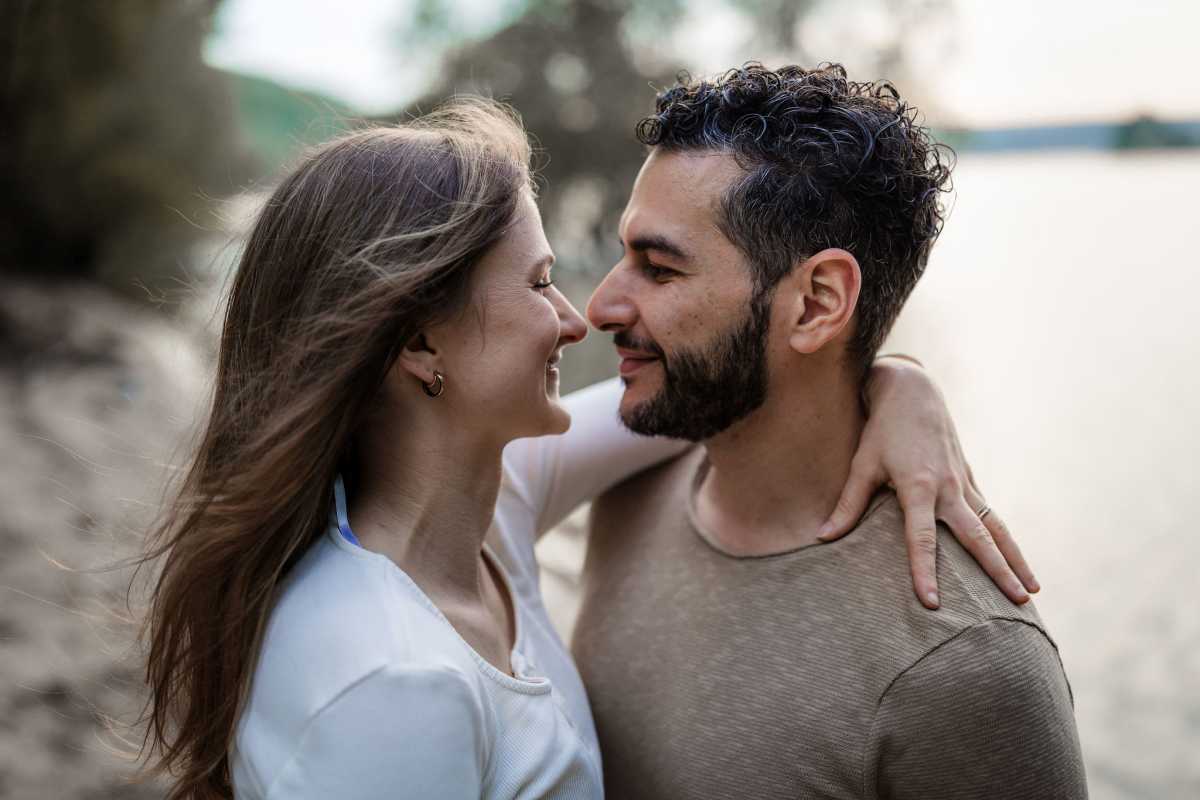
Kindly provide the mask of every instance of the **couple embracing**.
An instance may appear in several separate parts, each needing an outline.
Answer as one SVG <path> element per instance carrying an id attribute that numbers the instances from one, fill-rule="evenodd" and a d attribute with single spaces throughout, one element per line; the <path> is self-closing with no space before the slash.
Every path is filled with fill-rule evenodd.
<path id="1" fill-rule="evenodd" d="M 357 130 L 314 151 L 276 190 L 254 225 L 230 293 L 211 411 L 191 466 L 152 541 L 150 556 L 163 558 L 148 625 L 149 762 L 173 775 L 174 798 L 667 798 L 1077 798 L 1087 796 L 1069 689 L 1056 648 L 1028 598 L 1039 587 L 1007 529 L 973 482 L 939 392 L 918 363 L 876 353 L 924 267 L 943 220 L 940 198 L 950 175 L 936 144 L 889 84 L 850 82 L 840 67 L 766 69 L 754 64 L 664 91 L 636 133 L 648 151 L 619 225 L 623 255 L 593 294 L 585 313 L 596 330 L 613 334 L 621 376 L 559 399 L 558 364 L 589 326 L 556 287 L 530 175 L 528 138 L 513 113 L 487 100 L 459 100 L 406 125 Z M 593 500 L 582 606 L 571 653 L 552 628 L 539 591 L 534 542 L 585 500 Z"/>

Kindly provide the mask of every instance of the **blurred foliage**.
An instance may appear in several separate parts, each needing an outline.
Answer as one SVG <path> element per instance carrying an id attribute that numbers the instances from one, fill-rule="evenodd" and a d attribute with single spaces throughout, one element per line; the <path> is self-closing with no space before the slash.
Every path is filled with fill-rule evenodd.
<path id="1" fill-rule="evenodd" d="M 93 279 L 141 298 L 171 291 L 185 275 L 191 246 L 208 223 L 209 195 L 224 195 L 239 187 L 254 170 L 235 139 L 232 101 L 225 77 L 201 63 L 201 45 L 218 0 L 113 0 L 106 2 L 63 0 L 0 0 L 0 63 L 3 67 L 0 139 L 0 270 L 46 277 L 64 276 Z"/>
<path id="2" fill-rule="evenodd" d="M 267 79 L 230 72 L 229 77 L 240 131 L 266 175 L 276 175 L 304 147 L 326 141 L 351 127 L 357 115 L 345 105 L 320 93 L 285 87 Z"/>

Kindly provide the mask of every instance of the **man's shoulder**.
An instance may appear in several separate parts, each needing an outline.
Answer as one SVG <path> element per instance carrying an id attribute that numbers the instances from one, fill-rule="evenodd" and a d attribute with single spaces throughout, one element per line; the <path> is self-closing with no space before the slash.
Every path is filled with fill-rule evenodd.
<path id="1" fill-rule="evenodd" d="M 1020 617 L 990 617 L 966 626 L 932 648 L 896 677 L 888 691 L 893 691 L 900 682 L 908 681 L 932 691 L 942 692 L 955 686 L 965 687 L 977 692 L 982 690 L 998 699 L 1014 700 L 1025 694 L 1038 692 L 1038 683 L 1032 677 L 1048 675 L 1062 676 L 1062 667 L 1057 649 L 1042 627 Z"/>
<path id="2" fill-rule="evenodd" d="M 938 523 L 936 569 L 941 607 L 931 611 L 922 606 L 914 595 L 902 510 L 895 494 L 887 490 L 876 497 L 863 519 L 851 534 L 831 546 L 840 548 L 838 561 L 842 579 L 860 585 L 863 602 L 857 612 L 875 618 L 875 624 L 890 634 L 897 673 L 902 672 L 939 647 L 969 629 L 995 621 L 1013 621 L 1053 642 L 1032 601 L 1020 606 L 1011 602 L 944 525 Z"/>
<path id="3" fill-rule="evenodd" d="M 948 527 L 939 521 L 937 525 L 936 571 L 942 603 L 937 615 L 956 621 L 964 627 L 993 618 L 1020 618 L 1041 629 L 1045 629 L 1032 603 L 1018 605 L 1011 602 L 975 559 L 960 543 Z M 894 492 L 881 491 L 851 535 L 857 539 L 863 560 L 878 562 L 871 569 L 886 568 L 892 578 L 908 593 L 912 592 L 903 510 Z"/>
<path id="4" fill-rule="evenodd" d="M 914 599 L 907 563 L 903 514 L 894 496 L 885 497 L 854 533 L 864 567 L 887 574 L 888 595 L 876 595 L 871 613 L 879 655 L 885 659 L 866 758 L 868 786 L 886 787 L 896 796 L 931 797 L 1087 797 L 1073 715 L 1072 693 L 1057 647 L 1032 603 L 1012 604 L 944 525 L 938 528 L 937 575 L 941 602 L 939 610 L 927 610 Z"/>
<path id="5" fill-rule="evenodd" d="M 991 618 L 967 627 L 930 652 L 894 679 L 877 705 L 866 761 L 866 782 L 882 795 L 934 798 L 985 797 L 1038 798 L 1044 797 L 1087 798 L 1086 782 L 1073 715 L 1071 692 L 1056 649 L 1042 629 L 1022 619 Z"/>

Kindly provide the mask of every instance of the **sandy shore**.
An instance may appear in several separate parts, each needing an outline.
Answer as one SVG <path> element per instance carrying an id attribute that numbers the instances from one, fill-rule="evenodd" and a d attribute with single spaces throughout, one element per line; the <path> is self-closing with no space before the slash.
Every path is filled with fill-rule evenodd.
<path id="1" fill-rule="evenodd" d="M 0 798 L 160 798 L 159 786 L 129 784 L 130 765 L 116 755 L 106 719 L 110 714 L 128 720 L 138 710 L 142 693 L 131 624 L 121 618 L 128 569 L 88 572 L 132 555 L 163 479 L 169 443 L 178 442 L 201 390 L 199 352 L 192 340 L 154 313 L 85 286 L 37 290 L 6 282 L 0 289 L 0 328 L 5 346 L 0 359 L 0 496 L 5 512 L 0 525 Z"/>

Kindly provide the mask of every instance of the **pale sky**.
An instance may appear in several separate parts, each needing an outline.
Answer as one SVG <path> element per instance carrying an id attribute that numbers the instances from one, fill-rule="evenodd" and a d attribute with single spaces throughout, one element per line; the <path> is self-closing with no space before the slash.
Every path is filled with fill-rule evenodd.
<path id="1" fill-rule="evenodd" d="M 1147 111 L 1165 117 L 1200 117 L 1200 48 L 1200 3 L 1195 0 L 979 0 L 959 3 L 961 44 L 953 67 L 935 81 L 940 101 L 974 125 L 1109 119 Z"/>
<path id="2" fill-rule="evenodd" d="M 915 63 L 935 120 L 978 127 L 1118 119 L 1146 112 L 1169 118 L 1200 117 L 1199 0 L 953 0 L 953 14 L 922 27 L 922 35 L 953 44 L 939 49 L 914 40 Z M 411 0 L 225 0 L 218 21 L 218 34 L 209 40 L 205 58 L 214 65 L 270 77 L 280 82 L 329 94 L 364 112 L 390 111 L 421 94 L 429 65 L 429 54 L 404 53 L 396 42 L 411 9 Z M 853 43 L 868 43 L 880 24 L 879 0 L 833 0 L 811 20 L 808 38 L 818 58 L 844 61 L 854 75 Z M 745 29 L 731 13 L 720 13 L 718 0 L 693 0 L 706 11 L 686 20 L 671 42 L 680 53 L 704 53 L 704 58 L 681 64 L 701 74 L 739 62 L 747 55 L 730 32 Z M 461 0 L 464 30 L 485 31 L 496 24 L 502 4 L 485 0 Z M 940 59 L 925 63 L 922 53 L 934 53 Z"/>

